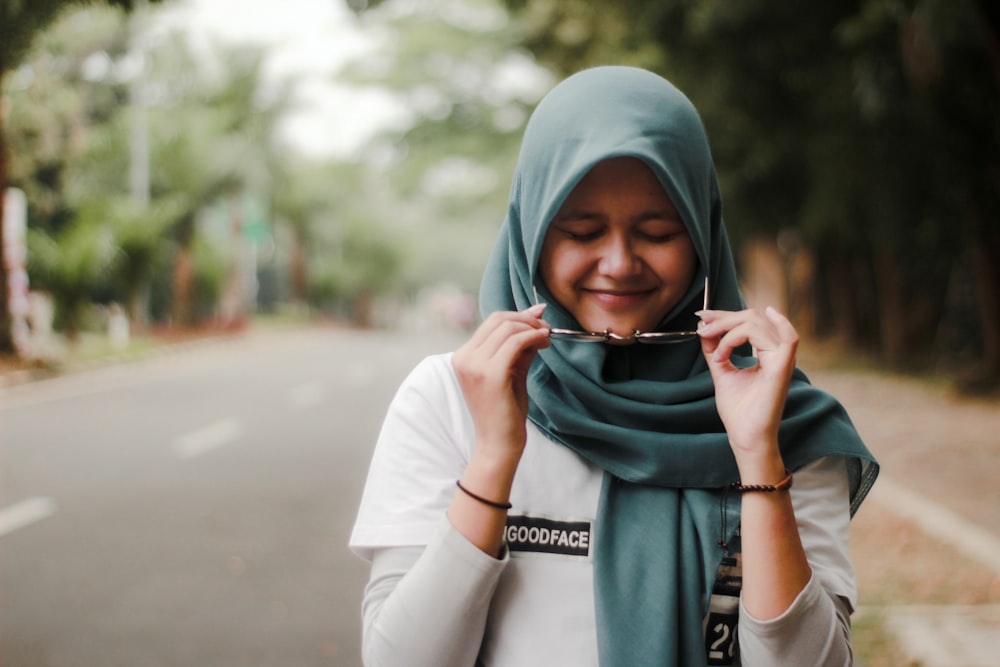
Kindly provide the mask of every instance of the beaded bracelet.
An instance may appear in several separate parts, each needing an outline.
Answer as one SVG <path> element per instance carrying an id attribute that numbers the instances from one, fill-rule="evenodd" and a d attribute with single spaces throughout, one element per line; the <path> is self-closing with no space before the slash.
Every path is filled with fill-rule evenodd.
<path id="1" fill-rule="evenodd" d="M 731 483 L 730 488 L 738 492 L 744 493 L 749 492 L 764 492 L 768 493 L 772 492 L 789 490 L 792 486 L 793 475 L 792 471 L 785 469 L 786 476 L 776 484 L 772 485 L 760 484 L 756 484 L 742 485 L 739 481 Z"/>
<path id="2" fill-rule="evenodd" d="M 490 500 L 476 494 L 468 490 L 461 484 L 460 480 L 456 480 L 456 484 L 459 489 L 471 498 L 496 509 L 508 510 L 512 508 L 512 504 L 508 502 L 506 503 L 501 503 Z"/>

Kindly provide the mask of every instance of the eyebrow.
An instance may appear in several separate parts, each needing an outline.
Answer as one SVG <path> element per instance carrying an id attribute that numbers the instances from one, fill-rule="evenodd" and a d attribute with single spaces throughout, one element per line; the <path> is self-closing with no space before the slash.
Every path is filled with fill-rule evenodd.
<path id="1" fill-rule="evenodd" d="M 571 209 L 571 210 L 557 213 L 553 219 L 553 222 L 587 219 L 599 219 L 603 216 L 597 213 L 581 209 Z"/>
<path id="2" fill-rule="evenodd" d="M 633 217 L 633 222 L 641 222 L 653 219 L 684 223 L 678 212 L 668 209 L 653 209 L 644 211 Z M 589 211 L 585 209 L 572 209 L 568 211 L 557 213 L 552 222 L 579 220 L 603 219 L 604 215 L 597 212 Z"/>
<path id="3" fill-rule="evenodd" d="M 679 214 L 676 210 L 666 209 L 645 211 L 634 218 L 635 222 L 641 222 L 652 219 L 676 222 L 683 224 L 683 221 Z"/>

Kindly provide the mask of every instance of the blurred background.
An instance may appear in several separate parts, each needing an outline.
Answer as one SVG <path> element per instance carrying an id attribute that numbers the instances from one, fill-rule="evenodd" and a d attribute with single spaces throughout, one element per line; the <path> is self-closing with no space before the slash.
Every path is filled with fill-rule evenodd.
<path id="1" fill-rule="evenodd" d="M 852 2 L 571 0 L 106 0 L 0 0 L 0 178 L 3 254 L 0 289 L 0 665 L 358 665 L 359 602 L 367 571 L 345 548 L 380 419 L 397 384 L 422 355 L 454 348 L 476 323 L 478 280 L 503 216 L 523 126 L 536 102 L 561 78 L 587 66 L 611 63 L 639 65 L 662 73 L 692 98 L 708 129 L 747 299 L 788 311 L 804 339 L 801 362 L 816 383 L 842 399 L 884 467 L 883 479 L 856 519 L 852 540 L 862 593 L 855 633 L 863 665 L 993 666 L 1000 629 L 1000 142 L 1000 6 L 986 0 L 856 0 Z"/>

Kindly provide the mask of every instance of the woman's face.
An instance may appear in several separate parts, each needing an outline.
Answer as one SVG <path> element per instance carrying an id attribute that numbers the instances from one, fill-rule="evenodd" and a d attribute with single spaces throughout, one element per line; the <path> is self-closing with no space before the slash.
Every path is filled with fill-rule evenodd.
<path id="1" fill-rule="evenodd" d="M 539 265 L 540 276 L 553 298 L 575 317 L 584 330 L 602 331 L 608 328 L 622 336 L 653 329 L 684 296 L 693 280 L 698 262 L 692 241 L 676 209 L 651 170 L 640 159 L 624 157 L 600 161 L 576 186 L 549 225 L 542 247 Z"/>

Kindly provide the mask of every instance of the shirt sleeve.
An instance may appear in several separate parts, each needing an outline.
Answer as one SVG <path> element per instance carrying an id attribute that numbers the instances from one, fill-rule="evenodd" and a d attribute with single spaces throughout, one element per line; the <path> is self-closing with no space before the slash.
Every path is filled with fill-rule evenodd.
<path id="1" fill-rule="evenodd" d="M 850 616 L 856 605 L 856 583 L 848 547 L 850 514 L 849 503 L 849 484 L 845 460 L 841 457 L 825 457 L 795 472 L 792 500 L 800 536 L 812 573 L 809 582 L 785 612 L 776 618 L 765 621 L 754 619 L 740 602 L 739 639 L 741 664 L 747 667 L 762 665 L 816 665 L 820 667 L 839 667 L 853 665 Z"/>
<path id="2" fill-rule="evenodd" d="M 845 458 L 838 456 L 828 456 L 820 459 L 796 471 L 791 497 L 801 541 L 809 564 L 820 584 L 828 593 L 844 598 L 852 612 L 857 606 L 856 578 L 849 551 L 850 514 L 849 480 Z"/>
<path id="3" fill-rule="evenodd" d="M 351 550 L 370 561 L 375 549 L 400 546 L 424 546 L 429 542 L 455 491 L 455 480 L 460 477 L 471 455 L 474 430 L 450 362 L 450 355 L 439 355 L 424 359 L 401 385 L 389 406 L 373 454 L 357 517 L 350 540 Z"/>
<path id="4" fill-rule="evenodd" d="M 366 667 L 385 667 L 403 665 L 414 667 L 469 667 L 475 663 L 482 641 L 491 600 L 502 572 L 508 563 L 509 555 L 505 548 L 500 559 L 492 558 L 473 545 L 444 518 L 427 547 L 398 547 L 374 550 L 371 575 L 363 600 L 363 660 Z"/>
<path id="5" fill-rule="evenodd" d="M 814 574 L 794 602 L 782 615 L 767 621 L 757 620 L 747 612 L 741 601 L 739 613 L 739 638 L 741 665 L 748 667 L 758 665 L 815 665 L 819 667 L 850 667 L 853 663 L 848 602 L 841 597 L 829 595 L 822 587 Z"/>

